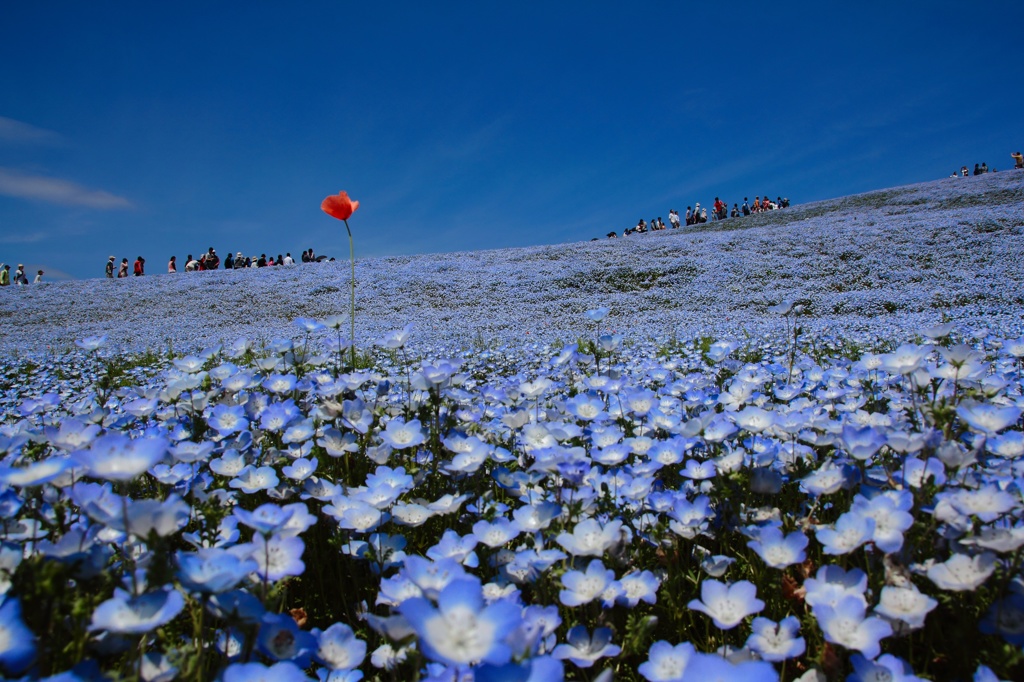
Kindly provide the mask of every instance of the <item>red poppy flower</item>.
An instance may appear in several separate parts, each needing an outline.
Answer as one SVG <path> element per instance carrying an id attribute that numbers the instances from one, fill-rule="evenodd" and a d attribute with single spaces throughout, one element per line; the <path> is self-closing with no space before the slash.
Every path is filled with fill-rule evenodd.
<path id="1" fill-rule="evenodd" d="M 350 217 L 359 206 L 359 202 L 351 200 L 345 191 L 341 191 L 336 195 L 332 195 L 325 198 L 321 205 L 321 209 L 327 214 L 340 220 L 345 221 Z"/>

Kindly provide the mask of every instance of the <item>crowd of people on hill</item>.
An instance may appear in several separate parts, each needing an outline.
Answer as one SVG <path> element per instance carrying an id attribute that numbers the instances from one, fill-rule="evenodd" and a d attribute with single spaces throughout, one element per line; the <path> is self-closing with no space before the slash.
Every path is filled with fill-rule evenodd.
<path id="1" fill-rule="evenodd" d="M 264 253 L 258 256 L 246 256 L 240 251 L 233 255 L 229 252 L 223 262 L 224 269 L 237 269 L 293 265 L 295 261 L 289 252 L 282 256 L 281 254 L 268 256 Z M 188 254 L 183 268 L 184 272 L 194 272 L 220 269 L 222 261 L 214 248 L 209 246 L 208 251 L 195 258 L 192 254 Z M 129 277 L 129 263 L 127 258 L 123 258 L 118 266 L 115 256 L 109 256 L 105 269 L 105 275 L 108 279 Z M 317 257 L 311 248 L 302 252 L 301 263 L 318 262 L 335 259 L 322 255 Z M 131 269 L 131 275 L 136 276 L 145 276 L 145 258 L 139 255 Z M 171 255 L 167 265 L 167 273 L 178 273 L 177 256 Z"/>
<path id="2" fill-rule="evenodd" d="M 997 172 L 996 168 L 991 168 L 984 162 L 974 164 L 973 172 L 969 171 L 968 166 L 964 165 L 959 171 L 954 171 L 949 177 L 953 178 L 960 177 L 967 177 L 971 175 L 976 176 L 985 174 L 991 172 Z M 1019 150 L 1010 154 L 1014 162 L 1014 169 L 1019 170 L 1024 168 L 1024 155 Z"/>
<path id="3" fill-rule="evenodd" d="M 736 202 L 729 210 L 727 203 L 716 196 L 710 214 L 710 221 L 717 221 L 786 208 L 790 205 L 789 198 L 778 197 L 773 201 L 766 196 L 764 197 L 756 196 L 752 204 L 746 196 L 741 206 Z M 688 206 L 683 218 L 674 208 L 669 210 L 669 224 L 673 230 L 683 225 L 690 226 L 706 223 L 709 219 L 708 209 L 697 202 L 694 207 Z M 661 217 L 652 218 L 649 223 L 642 219 L 634 226 L 623 231 L 622 236 L 668 229 Z M 613 231 L 607 234 L 607 238 L 615 238 L 619 236 L 617 232 Z"/>
<path id="4" fill-rule="evenodd" d="M 293 265 L 295 262 L 290 253 L 274 255 L 263 254 L 246 257 L 240 251 L 233 255 L 229 253 L 223 261 L 224 269 L 256 268 Z M 118 264 L 116 256 L 110 255 L 105 266 L 105 277 L 109 279 L 120 279 L 132 276 L 138 277 L 146 275 L 146 259 L 139 255 L 131 265 L 128 258 L 122 258 Z M 197 258 L 188 253 L 183 270 L 186 272 L 193 272 L 219 269 L 223 263 L 214 248 L 211 247 Z M 23 264 L 19 264 L 13 274 L 10 265 L 0 262 L 0 286 L 17 285 L 29 285 L 29 277 Z M 311 247 L 301 253 L 300 259 L 301 263 L 331 261 L 335 259 L 324 255 L 316 255 Z M 178 262 L 176 256 L 171 255 L 167 265 L 167 273 L 178 273 Z M 39 269 L 31 282 L 40 284 L 43 280 L 44 270 Z"/>
<path id="5" fill-rule="evenodd" d="M 19 264 L 14 274 L 10 273 L 11 267 L 9 264 L 0 263 L 0 286 L 19 285 L 28 285 L 29 281 L 23 264 Z M 33 283 L 38 283 L 42 282 L 42 278 L 45 273 L 40 268 L 33 279 Z"/>

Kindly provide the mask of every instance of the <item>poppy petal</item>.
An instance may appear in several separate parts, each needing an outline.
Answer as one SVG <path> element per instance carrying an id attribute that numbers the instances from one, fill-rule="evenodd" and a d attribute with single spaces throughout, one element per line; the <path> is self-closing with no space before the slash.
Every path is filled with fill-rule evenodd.
<path id="1" fill-rule="evenodd" d="M 348 219 L 359 206 L 359 201 L 353 201 L 348 197 L 347 192 L 341 191 L 336 195 L 332 195 L 325 198 L 321 205 L 321 209 L 329 215 L 343 221 Z"/>

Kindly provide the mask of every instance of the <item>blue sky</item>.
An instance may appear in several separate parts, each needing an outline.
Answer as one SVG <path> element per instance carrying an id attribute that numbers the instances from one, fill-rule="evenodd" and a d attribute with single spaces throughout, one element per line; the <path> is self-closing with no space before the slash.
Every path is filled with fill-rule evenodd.
<path id="1" fill-rule="evenodd" d="M 146 258 L 150 273 L 163 273 L 169 255 L 204 252 L 317 252 L 348 258 L 344 226 L 319 211 L 322 198 L 343 189 L 362 204 L 351 220 L 358 257 L 469 250 L 584 240 L 720 196 L 730 204 L 755 195 L 786 196 L 799 203 L 943 177 L 966 163 L 1010 168 L 1010 152 L 1023 148 L 1024 74 L 1021 44 L 1024 4 L 1015 0 L 984 2 L 715 2 L 440 2 L 350 3 L 336 2 L 8 2 L 0 32 L 0 261 L 45 269 L 51 277 L 100 277 L 107 256 Z"/>

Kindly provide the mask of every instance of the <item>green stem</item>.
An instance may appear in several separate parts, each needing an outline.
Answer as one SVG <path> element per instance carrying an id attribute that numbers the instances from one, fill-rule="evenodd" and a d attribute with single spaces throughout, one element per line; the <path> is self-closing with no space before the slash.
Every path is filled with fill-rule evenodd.
<path id="1" fill-rule="evenodd" d="M 355 267 L 354 244 L 352 234 L 346 219 L 344 221 L 349 239 L 350 251 L 351 273 L 351 294 L 350 317 L 350 342 L 352 371 L 354 372 L 356 368 L 355 347 L 355 328 L 354 324 L 355 314 L 355 290 L 356 286 L 355 273 Z"/>

